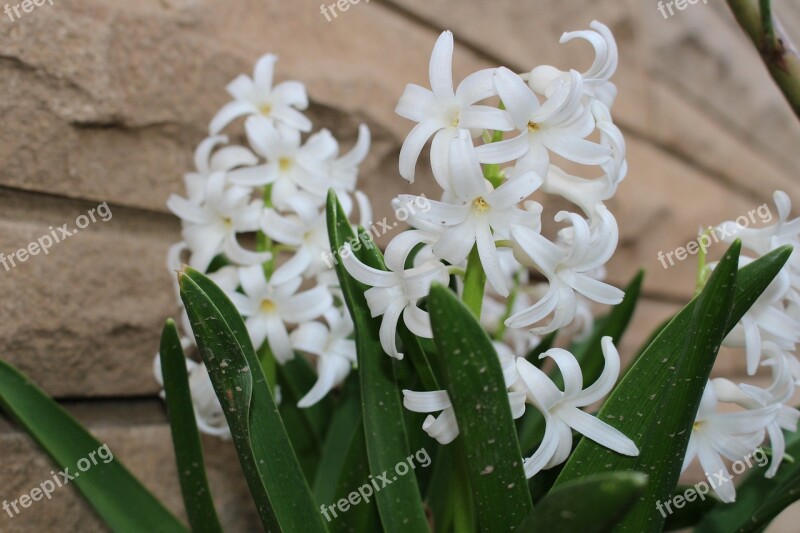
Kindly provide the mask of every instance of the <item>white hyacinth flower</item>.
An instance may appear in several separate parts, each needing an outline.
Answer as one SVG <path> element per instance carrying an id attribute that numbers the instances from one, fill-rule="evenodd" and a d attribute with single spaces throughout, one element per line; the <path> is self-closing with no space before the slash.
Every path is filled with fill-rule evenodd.
<path id="1" fill-rule="evenodd" d="M 500 142 L 485 144 L 477 149 L 480 162 L 497 164 L 516 160 L 515 173 L 532 170 L 543 176 L 547 173 L 550 162 L 549 150 L 571 161 L 586 165 L 602 165 L 611 158 L 610 148 L 585 139 L 595 130 L 595 121 L 589 110 L 582 102 L 582 82 L 579 73 L 572 71 L 570 81 L 556 80 L 554 94 L 541 105 L 538 98 L 518 75 L 506 68 L 502 67 L 495 71 L 495 83 L 499 94 L 513 119 L 515 127 L 521 132 L 518 136 Z"/>
<path id="2" fill-rule="evenodd" d="M 324 314 L 327 325 L 317 321 L 307 322 L 302 324 L 290 334 L 292 347 L 296 350 L 316 356 L 317 381 L 305 396 L 298 401 L 298 407 L 303 408 L 311 407 L 322 399 L 335 387 L 342 383 L 349 373 L 353 365 L 357 362 L 356 345 L 354 340 L 348 338 L 353 332 L 354 327 L 346 310 L 340 310 L 332 308 Z"/>
<path id="3" fill-rule="evenodd" d="M 597 206 L 598 219 L 590 227 L 587 221 L 577 215 L 563 211 L 557 214 L 556 221 L 571 220 L 572 226 L 567 233 L 562 230 L 563 242 L 561 246 L 553 243 L 535 231 L 521 226 L 513 226 L 511 230 L 517 259 L 523 264 L 534 267 L 547 277 L 550 285 L 547 294 L 534 305 L 513 315 L 506 322 L 506 326 L 514 328 L 531 327 L 553 313 L 552 319 L 548 325 L 531 329 L 534 334 L 546 334 L 569 324 L 574 318 L 577 311 L 576 291 L 591 300 L 602 304 L 615 305 L 622 301 L 625 293 L 617 288 L 597 280 L 591 276 L 592 272 L 606 263 L 616 248 L 618 237 L 618 229 L 612 214 L 603 206 Z"/>
<path id="4" fill-rule="evenodd" d="M 286 81 L 273 86 L 274 68 L 278 57 L 270 53 L 257 60 L 252 79 L 243 73 L 229 83 L 225 90 L 235 99 L 222 107 L 211 121 L 209 128 L 211 135 L 216 134 L 236 118 L 253 115 L 262 116 L 274 122 L 278 122 L 297 130 L 306 132 L 311 130 L 311 121 L 299 111 L 308 108 L 308 98 L 304 85 L 297 81 Z"/>
<path id="5" fill-rule="evenodd" d="M 428 415 L 423 423 L 422 428 L 430 437 L 435 439 L 441 444 L 450 444 L 459 434 L 459 429 L 453 408 L 447 391 L 442 390 L 422 392 L 403 390 L 403 399 L 404 407 L 412 412 L 423 413 L 441 413 L 437 416 Z M 515 357 L 511 352 L 509 348 L 501 343 L 494 343 L 497 350 L 503 372 L 506 389 L 510 388 L 518 379 L 515 363 Z M 526 396 L 524 392 L 512 391 L 508 393 L 510 408 L 514 419 L 520 418 L 525 413 L 525 402 Z"/>
<path id="6" fill-rule="evenodd" d="M 454 91 L 452 75 L 453 34 L 445 30 L 438 39 L 432 53 L 429 66 L 430 90 L 414 84 L 407 85 L 395 111 L 401 116 L 418 123 L 411 131 L 403 144 L 399 159 L 400 175 L 413 184 L 418 157 L 430 136 L 434 137 L 431 149 L 431 165 L 437 181 L 444 190 L 450 189 L 447 179 L 450 174 L 448 170 L 450 141 L 460 129 L 470 130 L 472 136 L 479 136 L 485 129 L 508 131 L 513 129 L 511 118 L 505 111 L 485 105 L 475 103 L 497 95 L 492 78 L 493 69 L 487 69 L 476 72 L 464 79 Z"/>
<path id="7" fill-rule="evenodd" d="M 757 300 L 746 312 L 724 340 L 723 344 L 730 347 L 745 348 L 748 374 L 752 376 L 756 372 L 763 351 L 762 342 L 769 341 L 788 351 L 793 351 L 795 346 L 800 340 L 800 321 L 790 315 L 784 307 L 784 302 L 789 296 L 791 289 L 789 272 L 784 267 Z M 752 262 L 750 258 L 742 256 L 739 261 L 740 268 Z"/>
<path id="8" fill-rule="evenodd" d="M 320 286 L 301 292 L 297 292 L 302 282 L 301 278 L 296 278 L 279 285 L 268 283 L 261 265 L 239 268 L 240 283 L 244 293 L 234 292 L 228 294 L 234 304 L 245 318 L 245 323 L 256 350 L 267 340 L 271 351 L 279 363 L 284 363 L 293 358 L 294 354 L 286 324 L 301 324 L 315 319 L 323 315 L 333 304 L 333 298 L 326 287 Z"/>
<path id="9" fill-rule="evenodd" d="M 271 208 L 264 211 L 261 222 L 261 230 L 275 242 L 292 247 L 292 256 L 275 270 L 270 279 L 271 283 L 278 285 L 297 277 L 311 278 L 328 268 L 323 259 L 330 250 L 325 213 L 318 212 L 316 208 L 301 197 L 297 197 L 293 203 L 297 213 L 283 215 Z"/>
<path id="10" fill-rule="evenodd" d="M 194 163 L 197 171 L 184 174 L 184 182 L 188 199 L 192 202 L 198 204 L 202 203 L 205 199 L 206 188 L 207 182 L 211 175 L 218 172 L 227 172 L 238 167 L 252 166 L 258 162 L 257 156 L 247 148 L 240 146 L 223 146 L 217 150 L 217 145 L 228 144 L 228 137 L 224 135 L 215 135 L 207 138 L 200 142 L 194 153 Z"/>
<path id="11" fill-rule="evenodd" d="M 433 254 L 455 266 L 462 263 L 476 244 L 487 279 L 497 293 L 504 297 L 509 293 L 505 274 L 502 270 L 495 240 L 509 237 L 511 226 L 517 224 L 532 227 L 539 227 L 538 213 L 520 209 L 517 205 L 532 194 L 542 183 L 541 178 L 531 171 L 509 180 L 494 190 L 484 177 L 468 133 L 462 132 L 454 142 L 450 152 L 453 178 L 458 184 L 453 191 L 455 203 L 430 201 L 430 209 L 413 213 L 409 219 L 413 222 L 422 221 L 432 225 L 439 225 L 443 228 L 432 248 Z M 410 204 L 415 201 L 415 196 L 403 195 L 398 198 L 403 203 Z"/>
<path id="12" fill-rule="evenodd" d="M 231 434 L 221 405 L 217 397 L 204 363 L 199 363 L 187 358 L 186 363 L 191 398 L 196 421 L 198 428 L 202 433 L 230 440 Z M 164 383 L 160 358 L 160 354 L 156 354 L 153 363 L 153 372 L 156 380 L 162 388 L 159 394 L 161 398 L 165 398 Z M 181 337 L 181 342 L 184 352 L 193 346 L 192 340 L 187 337 Z"/>
<path id="13" fill-rule="evenodd" d="M 683 464 L 682 471 L 686 470 L 696 456 L 716 494 L 723 502 L 730 503 L 735 501 L 736 493 L 730 474 L 722 458 L 737 462 L 754 451 L 764 439 L 766 427 L 772 423 L 780 406 L 776 405 L 741 411 L 722 413 L 717 412 L 718 401 L 713 384 L 708 384 L 704 391 L 689 441 Z"/>
<path id="14" fill-rule="evenodd" d="M 250 144 L 257 153 L 266 159 L 265 164 L 233 170 L 229 173 L 230 181 L 238 185 L 254 187 L 272 184 L 271 197 L 273 205 L 283 209 L 287 208 L 289 199 L 302 193 L 316 199 L 320 205 L 330 185 L 327 180 L 328 162 L 338 151 L 338 144 L 327 129 L 310 136 L 303 144 L 299 131 L 277 127 L 262 117 L 250 117 L 245 126 Z"/>
<path id="15" fill-rule="evenodd" d="M 800 302 L 800 250 L 800 217 L 789 220 L 791 213 L 791 201 L 788 195 L 782 191 L 776 191 L 772 197 L 778 212 L 778 222 L 769 226 L 757 228 L 743 226 L 736 222 L 732 221 L 721 224 L 719 232 L 727 243 L 737 238 L 741 238 L 743 246 L 752 250 L 759 255 L 764 255 L 783 245 L 791 245 L 795 248 L 787 264 L 787 269 L 791 278 L 791 284 L 795 293 L 792 297 L 796 302 Z M 769 219 L 771 222 L 773 214 L 769 211 Z"/>
<path id="16" fill-rule="evenodd" d="M 559 390 L 546 374 L 524 358 L 517 358 L 516 363 L 520 379 L 513 389 L 526 392 L 528 402 L 535 406 L 545 417 L 546 427 L 542 442 L 534 454 L 524 461 L 525 476 L 531 478 L 543 469 L 548 469 L 564 462 L 572 450 L 572 429 L 597 443 L 618 453 L 635 457 L 640 453 L 634 442 L 612 426 L 579 409 L 595 403 L 607 395 L 616 383 L 620 369 L 619 355 L 610 337 L 603 337 L 601 342 L 605 363 L 603 371 L 595 382 L 584 390 L 581 368 L 575 357 L 565 349 L 553 348 L 542 354 L 540 358 L 550 357 L 554 360 L 563 377 L 564 391 Z"/>
<path id="17" fill-rule="evenodd" d="M 200 204 L 174 194 L 168 200 L 167 205 L 172 212 L 184 221 L 183 238 L 191 253 L 189 265 L 204 273 L 215 256 L 223 252 L 231 261 L 245 265 L 262 263 L 272 258 L 269 252 L 255 252 L 247 250 L 238 243 L 237 234 L 258 231 L 264 203 L 260 200 L 253 200 L 251 189 L 238 186 L 227 186 L 225 174 L 221 172 L 215 172 L 207 180 L 204 201 Z"/>
<path id="18" fill-rule="evenodd" d="M 353 254 L 349 244 L 346 244 L 340 254 L 344 267 L 353 278 L 371 287 L 365 294 L 372 317 L 383 316 L 379 334 L 382 347 L 387 354 L 401 360 L 404 355 L 398 351 L 396 343 L 397 324 L 402 315 L 405 324 L 411 332 L 420 337 L 432 338 L 429 314 L 419 308 L 417 303 L 429 294 L 431 284 L 435 282 L 447 284 L 449 277 L 446 267 L 438 261 L 429 261 L 410 269 L 404 269 L 407 256 L 416 243 L 414 239 L 396 238 L 387 246 L 384 258 L 388 271 L 378 270 L 364 264 Z"/>
<path id="19" fill-rule="evenodd" d="M 586 40 L 593 46 L 595 53 L 595 59 L 589 69 L 581 74 L 583 81 L 583 92 L 587 99 L 595 99 L 610 108 L 613 104 L 617 93 L 617 88 L 610 80 L 616 71 L 619 59 L 616 42 L 609 28 L 605 25 L 595 20 L 590 23 L 591 30 L 586 30 L 566 32 L 561 36 L 560 43 L 564 44 L 578 38 Z M 554 79 L 567 78 L 569 74 L 547 64 L 534 69 L 527 77 L 530 87 L 543 95 Z"/>
<path id="20" fill-rule="evenodd" d="M 773 421 L 766 425 L 766 429 L 772 450 L 772 458 L 770 466 L 765 475 L 768 479 L 775 476 L 785 454 L 785 440 L 783 431 L 796 432 L 800 415 L 800 410 L 786 405 L 792 399 L 795 389 L 795 381 L 787 366 L 788 361 L 795 357 L 785 353 L 772 343 L 765 343 L 764 350 L 769 359 L 762 364 L 772 367 L 772 383 L 766 390 L 749 384 L 736 385 L 728 379 L 718 378 L 711 381 L 719 401 L 735 403 L 746 409 L 756 409 L 774 405 L 778 406 L 777 413 Z"/>

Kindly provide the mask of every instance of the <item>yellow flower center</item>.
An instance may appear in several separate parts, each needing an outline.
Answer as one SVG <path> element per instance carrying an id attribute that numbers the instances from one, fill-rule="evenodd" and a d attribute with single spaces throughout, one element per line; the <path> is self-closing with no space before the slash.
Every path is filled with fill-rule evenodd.
<path id="1" fill-rule="evenodd" d="M 261 307 L 261 311 L 265 313 L 271 313 L 275 311 L 276 309 L 276 305 L 273 301 L 266 299 L 264 300 L 263 300 L 260 307 Z"/>
<path id="2" fill-rule="evenodd" d="M 279 159 L 279 167 L 282 172 L 286 172 L 291 168 L 293 163 L 291 158 L 285 157 L 283 157 Z"/>
<path id="3" fill-rule="evenodd" d="M 486 200 L 482 197 L 477 197 L 473 202 L 473 208 L 480 212 L 484 212 L 489 209 L 489 205 Z"/>
<path id="4" fill-rule="evenodd" d="M 272 105 L 268 103 L 262 104 L 259 108 L 260 113 L 266 116 L 270 116 L 272 109 Z"/>
<path id="5" fill-rule="evenodd" d="M 528 128 L 529 132 L 535 132 L 540 130 L 540 128 L 539 124 L 533 122 L 529 122 L 528 124 Z"/>

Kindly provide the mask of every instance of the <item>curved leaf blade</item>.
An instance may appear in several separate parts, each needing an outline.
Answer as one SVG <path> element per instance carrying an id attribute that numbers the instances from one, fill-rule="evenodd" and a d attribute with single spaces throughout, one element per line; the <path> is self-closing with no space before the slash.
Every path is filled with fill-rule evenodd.
<path id="1" fill-rule="evenodd" d="M 14 367 L 0 360 L 0 407 L 16 420 L 59 467 L 76 473 L 78 461 L 104 446 L 65 410 Z M 185 532 L 186 528 L 116 459 L 106 462 L 100 461 L 71 481 L 83 495 L 106 523 L 115 531 L 128 531 Z"/>
<path id="2" fill-rule="evenodd" d="M 583 533 L 602 533 L 610 531 L 613 527 L 634 503 L 647 485 L 647 477 L 644 473 L 623 471 L 591 475 L 564 484 L 548 493 L 517 529 L 517 533 L 535 533 L 541 531 L 579 531 Z"/>
<path id="3" fill-rule="evenodd" d="M 513 531 L 533 509 L 522 465 L 522 458 L 500 363 L 491 341 L 472 313 L 444 286 L 434 285 L 430 291 L 429 304 L 431 323 L 438 352 L 439 364 L 443 369 L 443 380 L 454 410 L 460 431 L 458 438 L 466 455 L 466 465 L 480 524 L 483 530 L 502 531 Z"/>
<path id="4" fill-rule="evenodd" d="M 355 326 L 364 431 L 370 470 L 373 476 L 392 475 L 396 465 L 404 462 L 410 456 L 402 402 L 395 376 L 395 361 L 383 351 L 379 338 L 380 319 L 371 317 L 364 294 L 366 287 L 351 277 L 340 261 L 336 261 L 335 266 L 341 289 Z M 391 480 L 390 484 L 374 494 L 385 531 L 403 533 L 410 531 L 428 531 L 428 526 L 418 485 L 414 475 L 403 475 Z M 342 251 L 346 243 L 351 243 L 352 252 L 364 263 L 378 269 L 385 269 L 381 255 L 372 241 L 362 235 L 357 238 L 333 190 L 328 193 L 327 210 L 327 223 L 331 250 Z"/>
<path id="5" fill-rule="evenodd" d="M 203 532 L 214 533 L 222 531 L 211 495 L 206 472 L 203 451 L 192 402 L 185 357 L 181 344 L 180 336 L 172 320 L 167 320 L 163 329 L 160 344 L 160 358 L 166 402 L 182 495 L 189 522 L 193 532 Z"/>
<path id="6" fill-rule="evenodd" d="M 290 532 L 327 531 L 314 501 L 300 465 L 292 446 L 241 316 L 222 290 L 204 275 L 186 266 L 179 276 L 180 292 L 201 354 L 229 425 L 240 462 L 264 526 L 269 531 L 281 530 Z"/>

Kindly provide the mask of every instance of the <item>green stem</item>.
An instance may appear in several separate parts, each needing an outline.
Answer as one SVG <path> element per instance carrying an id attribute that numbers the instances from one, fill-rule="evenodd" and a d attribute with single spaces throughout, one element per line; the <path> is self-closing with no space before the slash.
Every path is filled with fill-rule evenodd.
<path id="1" fill-rule="evenodd" d="M 703 240 L 701 237 L 698 241 L 700 248 L 698 255 L 698 267 L 696 277 L 695 297 L 702 292 L 708 278 L 709 273 L 707 263 L 707 249 L 703 244 Z M 705 236 L 710 234 L 710 230 L 706 230 L 701 236 Z"/>
<path id="2" fill-rule="evenodd" d="M 796 115 L 800 118 L 800 55 L 789 37 L 783 29 L 779 20 L 773 16 L 770 0 L 728 0 L 728 4 L 739 24 L 746 32 L 759 52 L 772 77 L 792 107 Z"/>
<path id="3" fill-rule="evenodd" d="M 263 264 L 263 267 L 266 279 L 269 280 L 275 268 L 275 256 L 278 252 L 270 238 L 261 230 L 258 230 L 256 238 L 256 245 L 257 251 L 261 252 L 268 251 L 272 253 L 272 258 Z M 271 194 L 271 184 L 265 187 L 263 195 L 264 205 L 268 208 L 272 207 Z"/>
<path id="4" fill-rule="evenodd" d="M 504 313 L 500 320 L 494 336 L 495 340 L 501 341 L 503 339 L 506 329 L 505 320 L 511 316 L 515 302 L 519 293 L 520 279 L 520 275 L 519 271 L 514 274 L 512 288 L 508 298 L 507 297 Z"/>
<path id="5" fill-rule="evenodd" d="M 277 362 L 269 346 L 268 341 L 265 341 L 262 346 L 258 349 L 257 354 L 269 387 L 274 394 L 278 378 L 277 377 Z"/>
<path id="6" fill-rule="evenodd" d="M 486 280 L 486 275 L 483 269 L 477 249 L 477 245 L 475 245 L 469 255 L 464 280 L 464 288 L 462 296 L 462 301 L 473 313 L 479 320 L 480 318 Z"/>

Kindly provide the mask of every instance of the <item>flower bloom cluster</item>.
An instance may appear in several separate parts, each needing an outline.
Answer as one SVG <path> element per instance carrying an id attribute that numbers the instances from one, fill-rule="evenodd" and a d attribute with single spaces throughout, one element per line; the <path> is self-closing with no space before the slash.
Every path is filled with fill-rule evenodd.
<path id="1" fill-rule="evenodd" d="M 541 335 L 587 323 L 588 303 L 619 304 L 624 292 L 601 281 L 605 265 L 615 251 L 619 234 L 616 220 L 605 205 L 626 175 L 625 142 L 610 113 L 617 89 L 610 80 L 618 64 L 617 46 L 607 26 L 593 21 L 590 30 L 564 33 L 561 43 L 582 39 L 594 46 L 595 60 L 586 72 L 564 71 L 541 65 L 522 75 L 503 67 L 476 71 L 455 86 L 452 77 L 453 34 L 444 31 L 432 51 L 429 69 L 430 89 L 408 84 L 395 112 L 416 123 L 401 148 L 399 167 L 401 176 L 413 183 L 421 153 L 430 139 L 430 165 L 442 198 L 409 219 L 414 229 L 397 236 L 386 249 L 387 272 L 372 269 L 350 254 L 342 263 L 354 278 L 371 287 L 365 294 L 373 317 L 382 316 L 380 339 L 385 353 L 399 359 L 404 357 L 395 339 L 400 319 L 413 334 L 430 339 L 432 332 L 424 301 L 433 282 L 446 283 L 450 275 L 460 275 L 477 265 L 486 274 L 487 284 L 481 319 L 495 339 L 506 379 L 512 415 L 520 417 L 529 403 L 547 419 L 546 435 L 538 451 L 524 462 L 528 477 L 565 461 L 571 449 L 572 429 L 621 454 L 638 455 L 635 444 L 615 429 L 581 410 L 606 395 L 619 376 L 619 356 L 609 337 L 603 340 L 606 368 L 597 382 L 584 390 L 580 366 L 572 353 L 556 348 L 542 355 L 553 359 L 564 377 L 565 391 L 559 390 L 547 376 L 523 357 Z M 446 391 L 404 391 L 406 408 L 431 415 L 423 422 L 425 431 L 446 444 L 458 436 L 458 427 Z M 554 222 L 562 226 L 551 239 L 542 233 L 543 205 L 533 199 L 533 194 L 558 196 L 574 205 L 574 210 L 555 213 Z M 536 270 L 548 283 L 527 287 L 530 270 Z M 564 163 L 588 169 L 583 177 L 566 172 Z M 395 205 L 411 203 L 415 197 L 404 194 L 395 200 Z"/>
<path id="2" fill-rule="evenodd" d="M 351 318 L 341 303 L 335 272 L 323 260 L 330 253 L 324 208 L 327 191 L 332 187 L 349 215 L 357 206 L 362 225 L 369 226 L 372 211 L 366 196 L 356 189 L 358 169 L 370 149 L 370 132 L 365 125 L 360 126 L 357 142 L 349 152 L 341 155 L 339 143 L 327 129 L 309 135 L 313 124 L 303 112 L 309 105 L 305 86 L 296 80 L 273 84 L 276 55 L 266 55 L 258 60 L 252 78 L 241 74 L 226 87 L 233 100 L 221 108 L 209 125 L 209 136 L 198 145 L 194 159 L 196 170 L 184 176 L 186 196 L 171 195 L 167 207 L 182 220 L 182 240 L 170 249 L 168 264 L 173 271 L 183 262 L 206 274 L 225 291 L 242 315 L 256 350 L 267 350 L 281 365 L 302 351 L 315 361 L 319 380 L 297 404 L 301 407 L 312 406 L 346 378 L 356 360 Z M 227 425 L 203 364 L 189 363 L 190 381 L 199 428 L 210 434 L 230 435 Z M 248 146 L 232 144 L 222 131 L 242 117 Z M 192 331 L 183 312 L 183 327 L 186 332 Z M 188 348 L 193 340 L 191 335 L 185 339 Z M 161 377 L 156 363 L 156 378 Z"/>
<path id="3" fill-rule="evenodd" d="M 724 223 L 718 227 L 729 243 L 739 237 L 745 250 L 740 260 L 740 267 L 784 245 L 792 245 L 795 249 L 786 265 L 767 289 L 737 324 L 723 342 L 725 346 L 744 350 L 748 375 L 755 375 L 761 367 L 767 367 L 771 375 L 771 384 L 765 389 L 747 383 L 737 384 L 723 378 L 712 379 L 707 386 L 697 416 L 683 468 L 687 467 L 697 457 L 707 476 L 720 475 L 729 480 L 731 476 L 723 460 L 736 461 L 754 451 L 768 436 L 772 450 L 772 461 L 765 475 L 770 478 L 775 475 L 785 455 L 784 430 L 793 432 L 797 430 L 800 411 L 789 406 L 800 379 L 800 362 L 797 357 L 797 345 L 800 340 L 800 251 L 800 218 L 790 219 L 791 201 L 783 191 L 776 191 L 773 197 L 779 218 L 775 224 L 761 228 L 748 228 L 731 221 Z M 717 494 L 724 502 L 734 502 L 736 494 L 733 483 L 724 483 L 714 488 Z M 738 410 L 720 409 L 719 402 L 728 404 Z"/>

